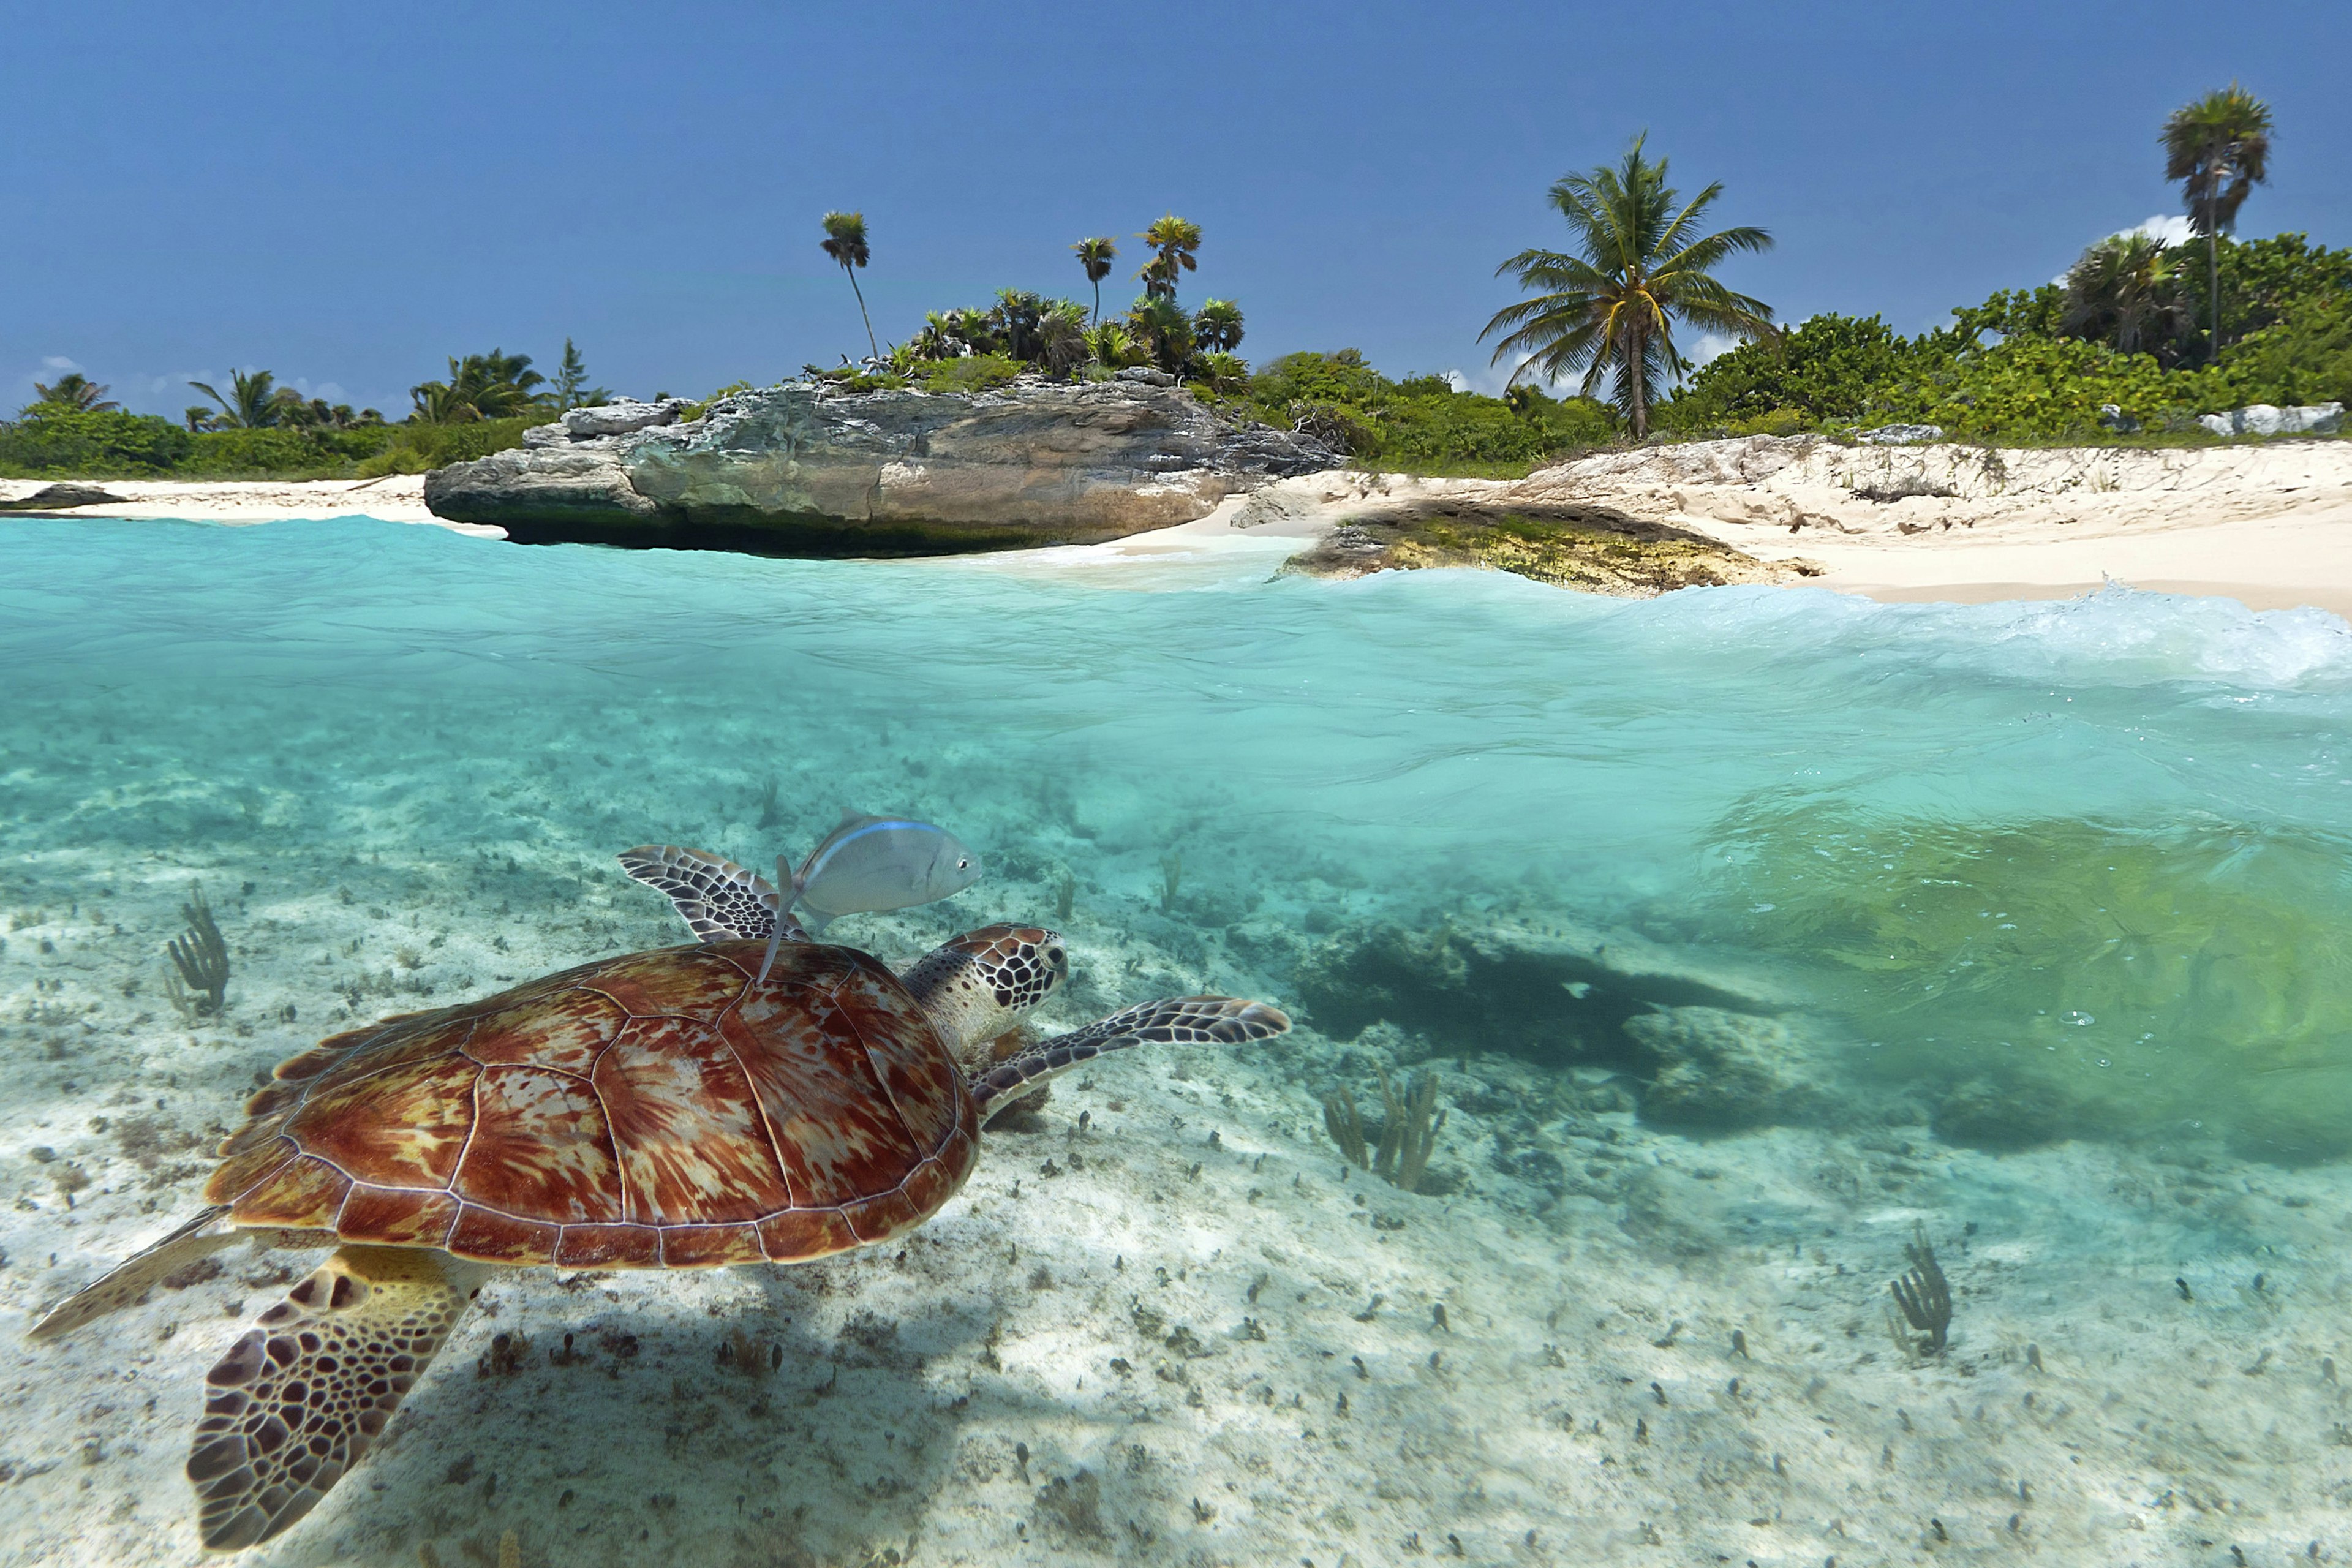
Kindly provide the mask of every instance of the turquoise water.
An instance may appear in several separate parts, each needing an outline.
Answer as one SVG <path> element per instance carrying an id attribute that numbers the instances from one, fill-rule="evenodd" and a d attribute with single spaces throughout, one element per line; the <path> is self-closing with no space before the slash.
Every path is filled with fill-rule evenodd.
<path id="1" fill-rule="evenodd" d="M 1066 881 L 1079 967 L 1072 1018 L 1170 986 L 1243 989 L 1294 1008 L 1304 1027 L 1260 1072 L 1276 1089 L 1430 1062 L 1472 1077 L 1486 1048 L 1521 1096 L 1607 1083 L 1599 1115 L 1696 1147 L 1739 1128 L 1836 1139 L 1904 1127 L 1995 1172 L 2067 1143 L 2315 1180 L 2352 1150 L 2352 633 L 2332 617 L 2116 591 L 2065 604 L 1890 607 L 1813 591 L 1723 589 L 1634 603 L 1580 597 L 1501 575 L 1428 572 L 1335 584 L 1270 575 L 1279 556 L 1247 547 L 1163 562 L 800 563 L 508 545 L 360 520 L 239 529 L 144 522 L 16 522 L 0 531 L 0 881 L 10 1155 L 110 1095 L 111 1074 L 169 1075 L 195 1124 L 228 1120 L 252 1073 L 332 1026 L 673 936 L 610 858 L 637 842 L 685 842 L 756 863 L 807 848 L 843 809 L 907 811 L 948 824 L 989 858 L 990 876 L 947 906 L 847 932 L 902 959 L 954 926 L 1055 916 Z M 1695 1002 L 1793 1029 L 1792 1082 L 1682 1115 L 1654 1096 L 1660 1062 L 1623 1017 Z M 1618 1218 L 1578 1209 L 1574 1158 L 1526 1165 L 1527 1142 L 1450 1079 L 1457 1189 L 1553 1226 L 1641 1224 L 1642 1194 L 1586 1194 Z M 190 880 L 209 889 L 239 956 L 230 1018 L 197 1038 L 162 1008 L 156 955 Z M 1495 947 L 1501 926 L 1563 931 L 1573 952 Z M 2189 1249 L 2270 1247 L 2238 1215 Z M 74 1016 L 131 1059 L 66 1056 Z M 1304 1150 L 1321 1135 L 1303 1111 L 1284 1124 Z M 19 1272 L 20 1309 L 57 1294 Z"/>

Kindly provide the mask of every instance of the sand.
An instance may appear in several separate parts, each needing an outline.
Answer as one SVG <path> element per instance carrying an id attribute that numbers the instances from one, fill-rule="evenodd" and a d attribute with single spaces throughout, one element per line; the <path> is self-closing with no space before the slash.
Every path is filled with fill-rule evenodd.
<path id="1" fill-rule="evenodd" d="M 76 508 L 61 515 L 97 517 L 196 520 L 231 524 L 363 516 L 403 522 L 439 522 L 457 531 L 497 535 L 499 531 L 436 520 L 424 504 L 422 475 L 396 475 L 371 480 L 236 481 L 131 480 L 114 479 L 89 481 L 122 499 L 121 503 Z M 53 480 L 0 479 L 0 501 L 18 501 L 39 491 Z"/>
<path id="2" fill-rule="evenodd" d="M 1685 526 L 1769 562 L 1804 562 L 1820 569 L 1810 584 L 1890 601 L 1987 602 L 1999 599 L 2070 597 L 2114 581 L 2157 591 L 2227 595 L 2260 610 L 2308 605 L 2352 616 L 2352 442 L 2319 439 L 2191 448 L 1995 449 L 1949 445 L 1895 447 L 1847 447 L 1812 437 L 1754 437 L 1607 454 L 1546 469 L 1519 481 L 1436 479 L 1353 473 L 1284 481 L 1234 519 L 1244 528 L 1265 522 L 1296 531 L 1328 526 L 1371 500 L 1452 500 L 1501 509 L 1575 503 L 1612 507 L 1637 518 Z"/>

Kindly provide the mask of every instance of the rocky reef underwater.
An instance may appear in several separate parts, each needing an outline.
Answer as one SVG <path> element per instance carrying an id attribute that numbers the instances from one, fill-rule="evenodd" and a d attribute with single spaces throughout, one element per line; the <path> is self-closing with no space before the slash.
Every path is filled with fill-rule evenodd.
<path id="1" fill-rule="evenodd" d="M 1279 553 L 1207 552 L 1126 578 L 1087 559 L 859 563 L 498 544 L 361 521 L 254 528 L 57 521 L 0 531 L 0 1539 L 26 1564 L 199 1563 L 183 1467 L 208 1365 L 317 1255 L 230 1249 L 58 1343 L 24 1341 L 36 1316 L 187 1215 L 247 1094 L 322 1035 L 685 935 L 613 857 L 640 842 L 689 843 L 754 864 L 806 852 L 851 807 L 951 824 L 988 874 L 944 903 L 842 920 L 828 934 L 902 964 L 961 929 L 1020 918 L 1065 931 L 1076 970 L 1048 1026 L 1194 988 L 1267 998 L 1298 1026 L 1245 1050 L 1133 1050 L 1092 1065 L 992 1123 L 972 1180 L 927 1226 L 884 1246 L 790 1269 L 501 1273 L 362 1462 L 307 1521 L 241 1559 L 259 1564 L 1356 1563 L 2305 1563 L 2352 1555 L 2352 1418 L 2342 1381 L 2352 1173 L 2347 759 L 2352 634 L 2333 618 L 2116 591 L 2065 605 L 1891 606 L 1762 587 L 1599 601 L 1486 572 L 1275 577 Z"/>

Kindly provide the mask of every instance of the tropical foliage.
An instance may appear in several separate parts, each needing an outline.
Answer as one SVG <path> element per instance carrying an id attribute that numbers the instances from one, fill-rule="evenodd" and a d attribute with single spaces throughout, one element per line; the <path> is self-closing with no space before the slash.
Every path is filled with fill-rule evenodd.
<path id="1" fill-rule="evenodd" d="M 80 372 L 69 372 L 60 376 L 55 384 L 34 383 L 37 403 L 29 407 L 45 407 L 78 412 L 121 412 L 121 404 L 106 398 L 110 387 L 89 382 Z"/>
<path id="2" fill-rule="evenodd" d="M 488 353 L 449 358 L 447 380 L 426 382 L 411 388 L 414 422 L 444 425 L 517 417 L 545 405 L 546 395 L 533 390 L 546 384 L 546 377 L 530 368 L 530 355 L 509 355 L 495 348 Z"/>
<path id="3" fill-rule="evenodd" d="M 866 267 L 870 259 L 870 247 L 863 213 L 835 211 L 825 214 L 822 222 L 826 235 L 820 247 L 841 268 L 851 282 L 869 339 L 869 352 L 877 359 L 880 353 L 856 278 L 856 270 Z"/>
<path id="4" fill-rule="evenodd" d="M 1111 271 L 1117 254 L 1114 240 L 1108 237 L 1094 237 L 1083 240 L 1071 247 L 1094 290 L 1093 320 L 1098 320 L 1100 313 L 1100 283 Z"/>
<path id="5" fill-rule="evenodd" d="M 1449 378 L 1430 375 L 1391 381 L 1369 364 L 1360 352 L 1349 348 L 1328 353 L 1284 354 L 1251 378 L 1235 402 L 1262 420 L 1318 437 L 1369 466 L 1413 471 L 1469 474 L 1524 471 L 1537 463 L 1610 441 L 1617 424 L 1609 407 L 1587 397 L 1557 400 L 1533 387 L 1514 387 L 1504 399 L 1457 390 Z"/>
<path id="6" fill-rule="evenodd" d="M 1148 298 L 1174 301 L 1181 273 L 1195 270 L 1202 235 L 1200 226 L 1171 214 L 1153 223 L 1139 237 L 1154 253 L 1153 258 L 1138 274 Z"/>
<path id="7" fill-rule="evenodd" d="M 2166 153 L 2165 178 L 2180 184 L 2192 232 L 2205 240 L 2209 277 L 2208 305 L 2209 358 L 2217 360 L 2226 341 L 2221 321 L 2220 237 L 2234 229 L 2237 215 L 2254 185 L 2266 183 L 2272 115 L 2268 107 L 2233 82 L 2229 89 L 2207 94 L 2169 116 L 2159 135 Z"/>
<path id="8" fill-rule="evenodd" d="M 1713 273 L 1736 254 L 1768 250 L 1771 238 L 1763 229 L 1741 226 L 1708 235 L 1701 227 L 1724 187 L 1712 183 L 1685 204 L 1667 182 L 1667 160 L 1648 161 L 1638 137 L 1619 164 L 1566 177 L 1551 186 L 1549 200 L 1569 226 L 1573 252 L 1530 248 L 1506 260 L 1496 268 L 1535 293 L 1495 314 L 1479 337 L 1500 334 L 1491 363 L 1518 357 L 1510 383 L 1536 379 L 1554 384 L 1577 374 L 1587 397 L 1605 386 L 1639 440 L 1648 433 L 1651 408 L 1687 368 L 1672 335 L 1675 321 L 1739 339 L 1769 338 L 1773 331 L 1769 307 L 1724 285 Z"/>
<path id="9" fill-rule="evenodd" d="M 1661 426 L 1682 435 L 1834 430 L 1893 422 L 1929 423 L 1968 438 L 2109 439 L 2122 430 L 2194 432 L 2197 415 L 2252 404 L 2300 405 L 2352 400 L 2352 251 L 2313 247 L 2299 234 L 2242 243 L 2221 238 L 2222 269 L 2233 281 L 2222 319 L 2236 342 L 2223 364 L 2201 363 L 2190 319 L 2195 280 L 2180 252 L 2131 235 L 2093 246 L 2060 285 L 2001 293 L 1952 313 L 1951 326 L 1906 339 L 1875 317 L 1816 316 L 1771 342 L 1745 343 L 1705 365 L 1658 414 Z"/>

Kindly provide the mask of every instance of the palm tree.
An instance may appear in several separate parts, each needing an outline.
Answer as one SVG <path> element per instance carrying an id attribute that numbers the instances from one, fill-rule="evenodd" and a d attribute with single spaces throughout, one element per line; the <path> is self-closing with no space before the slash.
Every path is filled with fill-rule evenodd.
<path id="1" fill-rule="evenodd" d="M 1580 368 L 1586 396 L 1614 376 L 1613 400 L 1626 412 L 1637 439 L 1646 437 L 1656 385 L 1685 369 L 1671 336 L 1673 321 L 1743 339 L 1776 337 L 1766 304 L 1731 290 L 1711 273 L 1737 252 L 1764 252 L 1773 242 L 1764 229 L 1746 226 L 1702 235 L 1699 225 L 1724 188 L 1718 181 L 1677 209 L 1678 192 L 1666 184 L 1667 160 L 1649 161 L 1642 155 L 1645 136 L 1635 140 L 1620 164 L 1565 177 L 1551 187 L 1548 199 L 1568 223 L 1578 254 L 1529 248 L 1497 268 L 1539 293 L 1496 313 L 1479 337 L 1504 331 L 1490 363 L 1526 353 L 1509 380 L 1515 384 L 1531 371 L 1552 382 Z"/>
<path id="2" fill-rule="evenodd" d="M 545 383 L 545 377 L 530 368 L 532 362 L 529 355 L 507 355 L 496 348 L 487 353 L 447 359 L 448 381 L 432 381 L 412 387 L 413 421 L 428 424 L 453 424 L 519 416 L 541 405 L 541 395 L 532 390 Z"/>
<path id="3" fill-rule="evenodd" d="M 1087 334 L 1087 320 L 1085 309 L 1074 301 L 1056 300 L 1047 307 L 1037 330 L 1038 346 L 1037 363 L 1050 375 L 1064 378 L 1087 363 L 1093 356 Z"/>
<path id="4" fill-rule="evenodd" d="M 867 265 L 871 257 L 863 213 L 828 212 L 823 221 L 827 237 L 820 246 L 849 276 L 869 338 L 869 349 L 873 357 L 879 358 L 878 347 L 854 271 Z"/>
<path id="5" fill-rule="evenodd" d="M 1209 299 L 1194 315 L 1192 324 L 1195 336 L 1202 349 L 1211 353 L 1229 353 L 1237 347 L 1244 336 L 1244 315 L 1238 305 L 1229 300 Z"/>
<path id="6" fill-rule="evenodd" d="M 212 399 L 222 410 L 207 421 L 213 428 L 260 428 L 275 426 L 281 422 L 288 401 L 296 397 L 290 389 L 276 388 L 273 373 L 264 370 L 248 373 L 231 371 L 232 395 L 226 397 L 211 384 L 192 381 L 188 384 Z"/>
<path id="7" fill-rule="evenodd" d="M 110 386 L 89 382 L 80 372 L 68 372 L 52 384 L 34 384 L 37 400 L 34 406 L 40 409 L 73 412 L 121 412 L 121 404 L 105 398 Z"/>
<path id="8" fill-rule="evenodd" d="M 1195 254 L 1202 240 L 1201 226 L 1171 214 L 1155 222 L 1139 236 L 1157 254 L 1138 274 L 1150 298 L 1174 300 L 1181 272 L 1197 268 Z"/>
<path id="9" fill-rule="evenodd" d="M 1179 374 L 1194 353 L 1195 342 L 1192 321 L 1171 297 L 1147 295 L 1131 306 L 1127 323 L 1136 343 L 1146 351 L 1160 370 Z"/>
<path id="10" fill-rule="evenodd" d="M 2206 238 L 2209 262 L 2209 355 L 2219 359 L 2222 341 L 2219 306 L 2219 236 L 2233 226 L 2238 211 L 2255 184 L 2264 184 L 2273 121 L 2270 108 L 2234 82 L 2226 89 L 2211 92 L 2175 111 L 2165 123 L 2160 138 L 2167 153 L 2166 179 L 2181 182 L 2191 231 Z"/>
<path id="11" fill-rule="evenodd" d="M 1113 239 L 1108 237 L 1097 237 L 1085 239 L 1071 247 L 1076 253 L 1087 278 L 1094 287 L 1094 309 L 1091 320 L 1098 321 L 1100 314 L 1100 283 L 1111 271 L 1117 252 Z"/>
<path id="12" fill-rule="evenodd" d="M 2168 359 L 2175 353 L 2193 324 L 2173 252 L 2165 243 L 2139 232 L 2113 237 L 2087 249 L 2065 276 L 2062 330 L 2075 336 L 2106 342 L 2123 353 L 2149 353 Z"/>

